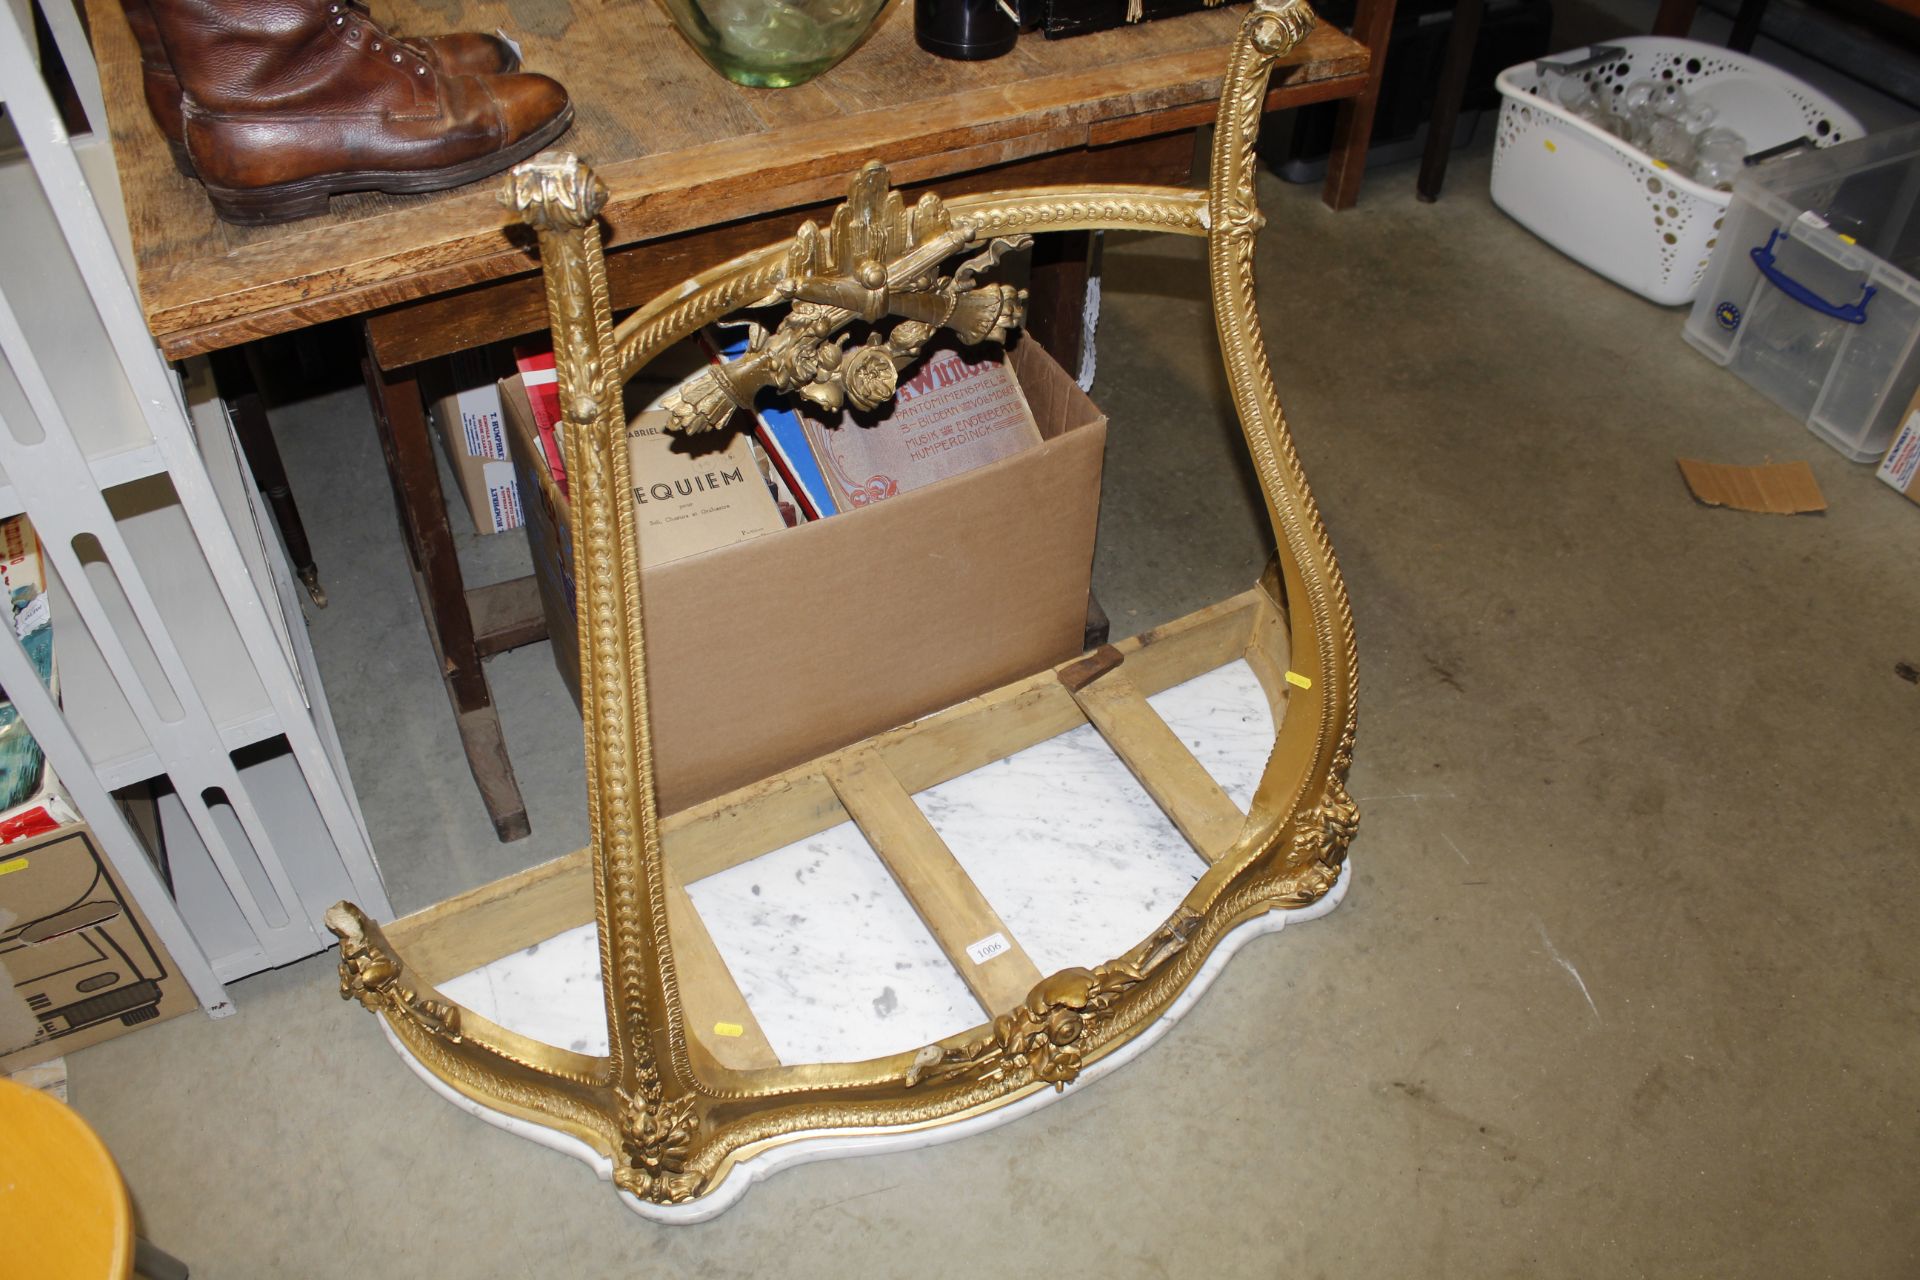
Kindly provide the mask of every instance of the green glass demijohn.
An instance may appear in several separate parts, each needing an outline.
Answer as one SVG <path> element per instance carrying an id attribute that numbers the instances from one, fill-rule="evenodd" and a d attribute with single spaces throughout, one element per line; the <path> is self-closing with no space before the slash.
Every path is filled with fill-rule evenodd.
<path id="1" fill-rule="evenodd" d="M 787 87 L 802 84 L 832 67 L 856 46 L 888 0 L 661 0 L 679 31 L 710 65 L 734 82 L 753 87 Z"/>

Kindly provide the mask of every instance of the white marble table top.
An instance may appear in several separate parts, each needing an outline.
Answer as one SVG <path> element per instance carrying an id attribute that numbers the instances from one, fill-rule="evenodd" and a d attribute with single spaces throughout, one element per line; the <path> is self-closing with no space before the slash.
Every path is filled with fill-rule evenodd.
<path id="1" fill-rule="evenodd" d="M 910 1050 L 972 1028 L 986 1017 L 857 828 L 849 822 L 689 885 L 687 891 L 782 1063 L 870 1058 Z M 921 793 L 914 799 L 1041 971 L 1099 963 L 1130 949 L 1165 919 L 1206 867 L 1091 726 L 1084 726 Z M 596 931 L 586 924 L 441 985 L 442 993 L 479 1014 L 530 1037 L 589 1054 L 607 1053 Z M 1273 724 L 1265 694 L 1247 663 L 1236 661 L 1149 700 L 1244 813 L 1272 746 Z M 771 1148 L 735 1165 L 722 1183 L 687 1204 L 657 1205 L 620 1193 L 635 1212 L 662 1222 L 696 1223 L 719 1215 L 761 1177 L 810 1160 L 931 1145 L 1009 1122 L 1062 1096 L 1043 1088 L 998 1109 L 933 1129 L 821 1134 Z M 1337 906 L 1352 881 L 1349 867 L 1329 894 L 1309 908 L 1255 916 L 1223 938 L 1184 992 L 1155 1024 L 1081 1073 L 1076 1090 L 1141 1054 L 1192 1007 L 1239 947 L 1255 936 L 1321 917 Z M 394 1048 L 435 1092 L 489 1123 L 575 1156 L 610 1179 L 612 1162 L 576 1138 L 489 1109 L 459 1094 L 418 1063 L 389 1031 Z"/>
<path id="2" fill-rule="evenodd" d="M 844 824 L 688 885 L 689 895 L 782 1063 L 859 1060 L 907 1051 L 969 1029 L 987 1018 L 856 826 Z M 1167 917 L 1207 867 L 1092 727 L 1083 726 L 919 794 L 915 801 L 1041 971 L 1101 963 L 1136 945 Z M 592 1055 L 608 1051 L 594 926 L 587 924 L 442 984 L 443 994 L 483 1016 L 529 1037 Z M 1244 811 L 1273 742 L 1271 711 L 1257 679 L 1244 661 L 1236 661 L 1150 698 L 1155 709 Z"/>

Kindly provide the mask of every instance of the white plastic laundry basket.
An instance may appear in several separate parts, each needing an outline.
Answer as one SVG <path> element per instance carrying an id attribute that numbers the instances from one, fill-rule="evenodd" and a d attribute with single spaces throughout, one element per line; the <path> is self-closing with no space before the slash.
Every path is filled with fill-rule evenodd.
<path id="1" fill-rule="evenodd" d="M 1561 74 L 1576 74 L 1596 92 L 1617 95 L 1637 79 L 1674 82 L 1718 113 L 1716 123 L 1738 131 L 1755 154 L 1805 136 L 1822 147 L 1863 134 L 1857 119 L 1827 96 L 1755 58 L 1699 42 L 1659 37 L 1628 37 L 1555 57 L 1552 62 L 1581 68 L 1564 73 L 1543 70 L 1535 61 L 1508 68 L 1495 81 L 1503 97 L 1491 184 L 1494 203 L 1527 228 L 1583 265 L 1659 304 L 1689 303 L 1708 264 L 1731 195 L 1697 183 L 1562 107 L 1551 97 L 1553 82 Z"/>

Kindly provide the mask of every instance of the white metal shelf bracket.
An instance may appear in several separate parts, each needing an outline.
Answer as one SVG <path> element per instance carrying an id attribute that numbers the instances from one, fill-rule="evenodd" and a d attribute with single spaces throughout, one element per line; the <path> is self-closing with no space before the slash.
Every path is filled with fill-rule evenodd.
<path id="1" fill-rule="evenodd" d="M 9 297 L 0 270 L 0 342 L 9 375 L 0 385 L 0 455 L 15 504 L 31 519 L 45 555 L 104 663 L 86 693 L 111 701 L 108 676 L 150 751 L 151 776 L 167 776 L 231 904 L 252 936 L 245 948 L 221 956 L 198 952 L 200 968 L 233 976 L 325 949 L 322 915 L 334 896 L 355 896 L 384 918 L 392 912 L 350 784 L 297 606 L 291 611 L 272 567 L 284 550 L 261 539 L 268 568 L 250 562 L 236 534 L 236 523 L 255 537 L 248 493 L 231 513 L 209 471 L 195 419 L 210 414 L 226 448 L 224 407 L 203 388 L 193 406 L 155 347 L 107 222 L 120 211 L 103 209 L 42 80 L 17 9 L 0 3 L 0 91 L 56 225 L 37 238 L 50 244 L 0 243 L 0 268 L 9 254 L 66 253 L 86 298 Z M 23 309 L 64 301 L 91 308 L 79 328 L 94 336 L 79 366 L 117 371 L 133 394 L 118 435 L 151 460 L 123 478 L 163 473 L 186 521 L 177 546 L 139 551 L 202 560 L 218 592 L 183 631 L 177 607 L 171 625 L 104 490 L 119 473 L 108 458 L 89 457 L 72 428 L 122 416 L 94 412 L 78 423 L 68 405 L 76 362 L 57 363 L 67 381 L 53 382 Z M 274 815 L 262 810 L 187 657 L 207 628 L 224 628 L 234 658 L 244 651 L 251 672 L 209 671 L 201 658 L 199 680 L 238 690 L 228 676 L 257 680 L 265 705 L 241 692 L 250 742 L 284 738 L 332 848 L 316 854 L 307 839 L 276 843 Z M 91 824 L 125 826 L 98 771 L 113 762 L 88 758 L 82 737 L 50 696 L 20 708 L 36 738 L 67 744 L 53 766 Z M 72 9 L 50 0 L 48 18 L 102 146 L 106 123 L 95 67 Z M 105 842 L 148 914 L 178 933 L 197 916 L 188 903 L 174 904 L 142 855 L 150 901 L 121 862 L 126 847 Z M 215 815 L 223 802 L 235 823 Z"/>

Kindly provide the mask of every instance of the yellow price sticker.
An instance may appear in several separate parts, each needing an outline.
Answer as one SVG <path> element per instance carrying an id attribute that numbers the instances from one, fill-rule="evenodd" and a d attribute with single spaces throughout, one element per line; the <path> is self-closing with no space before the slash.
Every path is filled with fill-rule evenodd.
<path id="1" fill-rule="evenodd" d="M 1304 690 L 1312 688 L 1312 679 L 1289 669 L 1285 674 L 1285 678 L 1288 683 Z"/>
<path id="2" fill-rule="evenodd" d="M 0 876 L 27 869 L 29 865 L 29 859 L 25 857 L 18 857 L 0 863 Z"/>
<path id="3" fill-rule="evenodd" d="M 733 1038 L 741 1037 L 744 1033 L 744 1027 L 739 1024 L 728 1022 L 716 1022 L 713 1029 L 716 1034 L 724 1037 Z"/>

